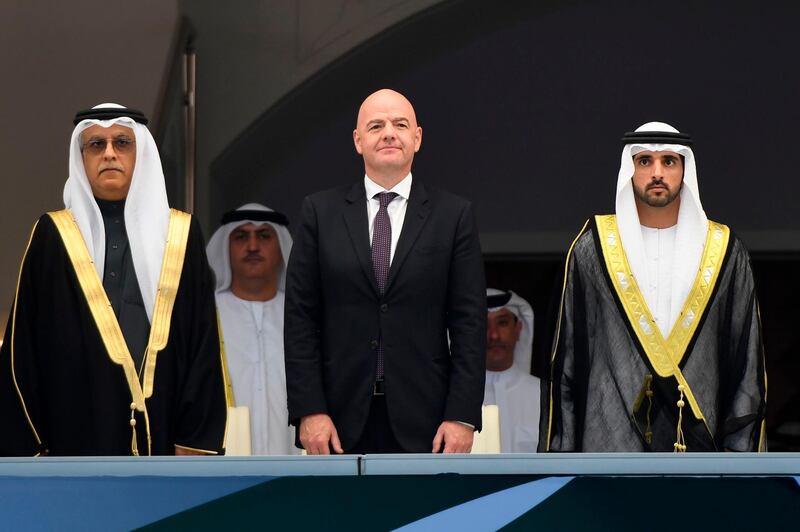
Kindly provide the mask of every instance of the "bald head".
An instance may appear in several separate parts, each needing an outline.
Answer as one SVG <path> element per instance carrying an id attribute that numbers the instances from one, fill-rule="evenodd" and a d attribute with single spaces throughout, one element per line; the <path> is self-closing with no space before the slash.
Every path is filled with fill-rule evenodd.
<path id="1" fill-rule="evenodd" d="M 356 150 L 364 159 L 366 173 L 369 178 L 388 189 L 401 180 L 410 172 L 414 155 L 421 147 L 422 130 L 417 124 L 415 112 L 409 100 L 399 93 L 390 89 L 381 89 L 368 96 L 360 106 L 356 129 L 352 132 Z"/>
<path id="2" fill-rule="evenodd" d="M 357 121 L 357 128 L 362 125 L 366 116 L 376 110 L 385 109 L 393 109 L 402 110 L 413 123 L 414 127 L 417 127 L 415 112 L 411 103 L 405 96 L 398 92 L 391 89 L 381 89 L 368 96 L 360 106 Z"/>

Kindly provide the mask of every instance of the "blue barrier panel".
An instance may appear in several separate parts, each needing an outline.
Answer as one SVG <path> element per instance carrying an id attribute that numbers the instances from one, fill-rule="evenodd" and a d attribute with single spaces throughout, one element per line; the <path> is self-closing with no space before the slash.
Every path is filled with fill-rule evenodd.
<path id="1" fill-rule="evenodd" d="M 794 527 L 800 500 L 800 455 L 792 453 L 752 454 L 710 454 L 438 455 L 385 455 L 310 457 L 121 457 L 0 459 L 0 522 L 7 529 L 44 530 L 125 530 L 141 526 L 157 530 L 189 529 L 198 530 L 265 528 L 304 530 L 336 529 L 359 530 L 390 530 L 406 526 L 411 530 L 442 529 L 491 530 L 503 527 L 522 530 L 538 527 L 563 529 L 672 530 L 681 525 L 694 529 Z"/>

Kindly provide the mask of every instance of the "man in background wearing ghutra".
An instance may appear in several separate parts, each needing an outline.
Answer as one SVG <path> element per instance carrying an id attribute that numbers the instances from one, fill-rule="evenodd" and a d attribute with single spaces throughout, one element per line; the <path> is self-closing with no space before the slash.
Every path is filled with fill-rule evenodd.
<path id="1" fill-rule="evenodd" d="M 15 297 L 0 357 L 0 408 L 3 424 L 0 455 L 91 455 L 222 454 L 226 419 L 226 401 L 213 295 L 213 278 L 206 259 L 200 227 L 189 214 L 169 208 L 159 154 L 143 113 L 114 104 L 104 104 L 76 114 L 70 148 L 69 175 L 64 191 L 65 209 L 44 214 L 34 227 L 21 265 Z"/>
<path id="2" fill-rule="evenodd" d="M 530 304 L 514 292 L 487 288 L 487 332 L 486 379 L 484 395 L 484 405 L 497 405 L 499 412 L 501 453 L 537 452 L 538 430 L 540 418 L 540 379 L 531 374 L 532 345 L 534 329 L 534 313 Z"/>
<path id="3" fill-rule="evenodd" d="M 539 450 L 596 452 L 613 451 L 765 451 L 766 378 L 757 299 L 747 250 L 726 226 L 707 219 L 700 200 L 692 139 L 667 124 L 652 121 L 625 135 L 617 186 L 616 215 L 596 216 L 589 220 L 568 253 L 559 323 L 555 340 L 550 382 L 543 386 Z"/>
<path id="4" fill-rule="evenodd" d="M 248 407 L 250 418 L 250 434 L 251 452 L 255 455 L 275 455 L 298 454 L 299 450 L 294 446 L 295 432 L 288 419 L 283 336 L 286 266 L 292 245 L 287 216 L 257 203 L 250 203 L 225 214 L 221 221 L 221 226 L 210 239 L 207 249 L 210 264 L 216 276 L 216 299 L 220 320 L 224 349 L 229 371 L 236 405 Z"/>

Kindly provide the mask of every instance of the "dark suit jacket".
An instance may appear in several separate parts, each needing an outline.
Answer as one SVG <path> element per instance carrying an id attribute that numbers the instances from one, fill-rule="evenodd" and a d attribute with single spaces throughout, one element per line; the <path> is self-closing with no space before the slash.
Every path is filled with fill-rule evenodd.
<path id="1" fill-rule="evenodd" d="M 430 452 L 432 441 L 442 420 L 464 421 L 480 429 L 485 373 L 486 325 L 485 279 L 477 230 L 470 202 L 453 195 L 413 181 L 402 230 L 391 265 L 384 296 L 380 297 L 372 267 L 365 188 L 362 182 L 305 197 L 288 266 L 284 328 L 289 420 L 297 426 L 302 416 L 317 413 L 330 414 L 346 452 L 359 440 L 367 419 L 375 380 L 377 339 L 381 336 L 384 348 L 386 402 L 393 433 L 400 444 L 407 452 Z"/>

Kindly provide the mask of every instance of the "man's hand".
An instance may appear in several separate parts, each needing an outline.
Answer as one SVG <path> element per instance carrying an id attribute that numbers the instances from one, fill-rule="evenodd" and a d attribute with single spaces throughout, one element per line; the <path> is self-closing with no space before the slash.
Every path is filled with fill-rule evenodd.
<path id="1" fill-rule="evenodd" d="M 455 421 L 443 421 L 439 427 L 433 441 L 432 453 L 438 453 L 444 443 L 444 453 L 469 453 L 472 447 L 474 432 L 473 428 Z"/>
<path id="2" fill-rule="evenodd" d="M 340 443 L 337 431 L 330 417 L 326 414 L 312 414 L 301 418 L 299 429 L 300 436 L 299 438 L 302 445 L 308 455 L 320 454 L 329 455 L 331 446 L 338 455 L 344 452 Z"/>

